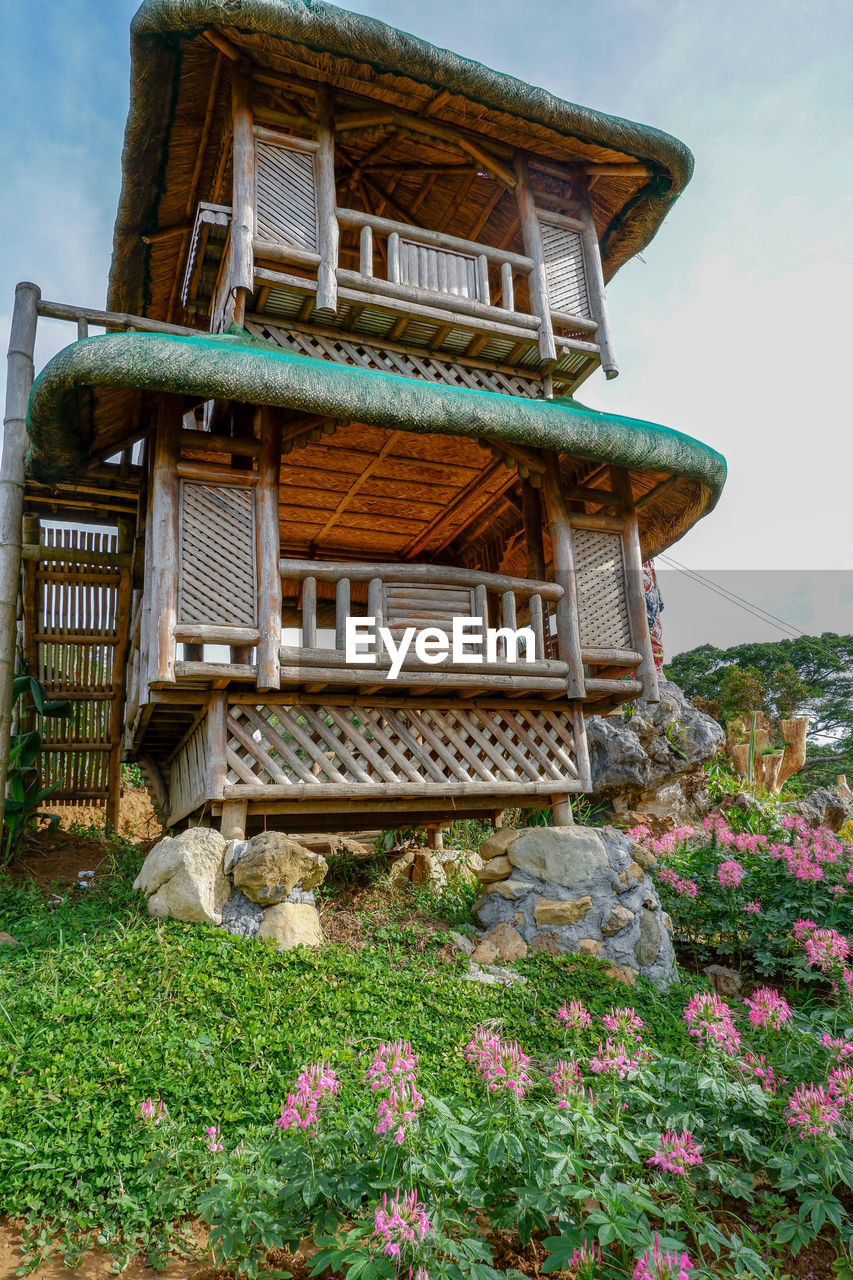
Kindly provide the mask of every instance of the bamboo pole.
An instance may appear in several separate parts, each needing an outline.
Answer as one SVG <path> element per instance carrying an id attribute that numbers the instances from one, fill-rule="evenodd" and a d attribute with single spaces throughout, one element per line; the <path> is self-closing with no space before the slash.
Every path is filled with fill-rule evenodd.
<path id="1" fill-rule="evenodd" d="M 177 621 L 179 514 L 178 505 L 179 481 L 177 469 L 182 404 L 180 397 L 164 395 L 160 400 L 153 463 L 151 536 L 150 557 L 146 555 L 146 569 L 150 568 L 150 645 L 148 679 L 175 683 L 176 644 L 174 630 Z"/>
<path id="2" fill-rule="evenodd" d="M 251 77 L 247 65 L 240 62 L 234 66 L 232 77 L 233 161 L 230 286 L 235 298 L 234 321 L 242 325 L 245 315 L 246 298 L 254 291 L 254 261 L 253 250 L 255 183 L 255 146 L 251 98 Z"/>
<path id="3" fill-rule="evenodd" d="M 557 455 L 547 452 L 544 489 L 548 507 L 553 559 L 553 575 L 556 583 L 563 588 L 563 594 L 556 604 L 556 623 L 560 658 L 569 665 L 567 682 L 569 699 L 581 699 L 585 696 L 583 665 L 581 653 L 573 543 L 570 521 L 561 487 Z"/>
<path id="4" fill-rule="evenodd" d="M 126 676 L 125 668 L 130 636 L 129 619 L 132 585 L 132 577 L 130 567 L 121 570 L 116 602 L 116 621 L 117 643 L 112 654 L 112 702 L 110 710 L 110 751 L 107 812 L 107 820 L 113 828 L 118 830 L 121 786 L 122 729 Z M 134 540 L 134 522 L 129 519 L 118 519 L 118 553 L 126 555 L 129 562 Z"/>
<path id="5" fill-rule="evenodd" d="M 556 350 L 550 312 L 550 306 L 540 225 L 537 217 L 533 195 L 531 190 L 527 162 L 520 152 L 514 159 L 514 167 L 517 178 L 516 196 L 525 253 L 534 263 L 529 279 L 532 308 L 539 319 L 539 350 L 543 360 L 556 361 Z"/>
<path id="6" fill-rule="evenodd" d="M 596 341 L 600 349 L 602 369 L 608 381 L 618 376 L 618 367 L 609 320 L 598 237 L 587 193 L 587 197 L 582 207 L 581 218 L 584 228 L 581 237 L 589 295 L 592 311 L 597 324 Z"/>
<path id="7" fill-rule="evenodd" d="M 321 86 L 317 92 L 317 137 L 318 147 L 316 160 L 317 210 L 319 232 L 320 262 L 317 278 L 317 297 L 316 306 L 318 313 L 336 315 L 338 303 L 337 272 L 339 252 L 339 227 L 336 213 L 334 97 L 329 86 Z"/>
<path id="8" fill-rule="evenodd" d="M 256 497 L 258 576 L 258 625 L 260 636 L 257 652 L 258 688 L 263 690 L 279 688 L 282 604 L 282 589 L 279 568 L 280 541 L 278 500 L 281 457 L 281 417 L 278 411 L 265 407 L 260 410 L 261 453 L 259 458 Z"/>
<path id="9" fill-rule="evenodd" d="M 3 822 L 10 747 L 12 700 L 17 630 L 17 609 L 21 555 L 21 533 L 24 492 L 24 461 L 29 441 L 26 428 L 26 411 L 34 373 L 33 360 L 40 294 L 38 286 L 29 282 L 17 284 L 7 359 L 7 379 L 2 460 L 0 464 L 0 831 Z"/>

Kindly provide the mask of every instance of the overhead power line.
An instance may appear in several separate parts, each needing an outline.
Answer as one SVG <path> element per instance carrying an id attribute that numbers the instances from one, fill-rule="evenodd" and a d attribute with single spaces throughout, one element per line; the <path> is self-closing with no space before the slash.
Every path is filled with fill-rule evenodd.
<path id="1" fill-rule="evenodd" d="M 754 602 L 740 596 L 696 571 L 662 553 L 658 558 L 723 599 L 749 613 L 759 620 L 787 633 L 792 638 L 804 637 L 808 634 L 794 625 L 765 610 Z"/>

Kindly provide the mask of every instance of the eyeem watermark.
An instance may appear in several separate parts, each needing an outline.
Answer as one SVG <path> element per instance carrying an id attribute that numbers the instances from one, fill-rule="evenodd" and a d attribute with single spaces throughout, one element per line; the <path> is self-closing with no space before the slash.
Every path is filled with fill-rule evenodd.
<path id="1" fill-rule="evenodd" d="M 455 664 L 472 664 L 525 661 L 529 663 L 536 661 L 533 628 L 484 628 L 480 618 L 457 617 L 453 619 L 451 636 L 440 627 L 405 628 L 397 641 L 388 626 L 376 626 L 376 619 L 347 617 L 345 629 L 345 659 L 348 664 L 360 666 L 377 664 L 377 638 L 390 659 L 388 679 L 396 681 L 413 645 L 416 658 L 425 665 L 440 665 L 449 659 Z"/>

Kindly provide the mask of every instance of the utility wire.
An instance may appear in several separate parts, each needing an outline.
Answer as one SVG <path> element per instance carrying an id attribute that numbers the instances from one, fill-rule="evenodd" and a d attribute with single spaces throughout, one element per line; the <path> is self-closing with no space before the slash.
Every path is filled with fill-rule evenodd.
<path id="1" fill-rule="evenodd" d="M 730 591 L 720 584 L 689 568 L 665 554 L 661 554 L 658 558 L 720 597 L 735 605 L 760 620 L 775 626 L 779 629 L 788 632 L 792 638 L 805 637 L 807 633 L 750 601 Z"/>

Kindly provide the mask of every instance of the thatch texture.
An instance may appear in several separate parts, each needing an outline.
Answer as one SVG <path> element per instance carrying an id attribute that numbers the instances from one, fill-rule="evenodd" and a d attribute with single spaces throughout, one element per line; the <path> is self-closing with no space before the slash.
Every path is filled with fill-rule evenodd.
<path id="1" fill-rule="evenodd" d="M 181 336 L 133 333 L 90 338 L 69 346 L 51 361 L 37 378 L 30 401 L 28 427 L 32 443 L 30 470 L 35 479 L 50 481 L 85 463 L 91 453 L 104 451 L 114 443 L 108 432 L 125 428 L 141 387 L 149 393 L 178 393 L 197 401 L 210 398 L 273 406 L 418 436 L 453 436 L 467 440 L 503 440 L 530 448 L 560 451 L 574 460 L 583 481 L 583 459 L 625 467 L 642 474 L 641 490 L 651 490 L 662 477 L 680 477 L 679 483 L 642 509 L 646 552 L 651 555 L 677 539 L 716 503 L 725 481 L 725 461 L 718 453 L 688 436 L 656 424 L 595 411 L 569 399 L 535 400 L 440 385 L 316 360 L 236 336 Z"/>
<path id="2" fill-rule="evenodd" d="M 227 198 L 230 61 L 203 37 L 208 30 L 225 35 L 254 67 L 300 78 L 306 84 L 331 81 L 351 109 L 372 102 L 417 114 L 429 113 L 438 124 L 464 130 L 504 155 L 516 147 L 561 165 L 642 163 L 645 174 L 607 174 L 597 179 L 590 193 L 607 277 L 649 242 L 692 173 L 692 157 L 684 145 L 660 131 L 563 101 L 551 94 L 370 19 L 314 0 L 146 0 L 133 20 L 131 92 L 123 161 L 123 184 L 116 226 L 108 305 L 114 309 L 169 318 L 175 311 L 175 287 L 187 239 L 177 234 L 146 246 L 141 236 L 185 223 L 197 199 Z M 451 217 L 443 229 L 464 237 L 485 213 L 488 223 L 479 232 L 485 242 L 515 244 L 513 200 L 462 172 L 438 179 L 420 203 L 424 225 L 436 224 L 446 207 Z M 381 149 L 384 163 L 448 161 L 449 155 L 429 154 L 426 143 L 408 144 L 404 138 Z M 339 182 L 367 156 L 376 139 L 361 137 L 341 145 Z M 417 197 L 422 179 L 400 177 L 393 188 L 404 207 Z M 559 182 L 546 174 L 539 178 L 545 190 Z M 359 208 L 358 190 L 346 195 Z M 368 179 L 375 188 L 381 181 L 374 172 Z"/>

